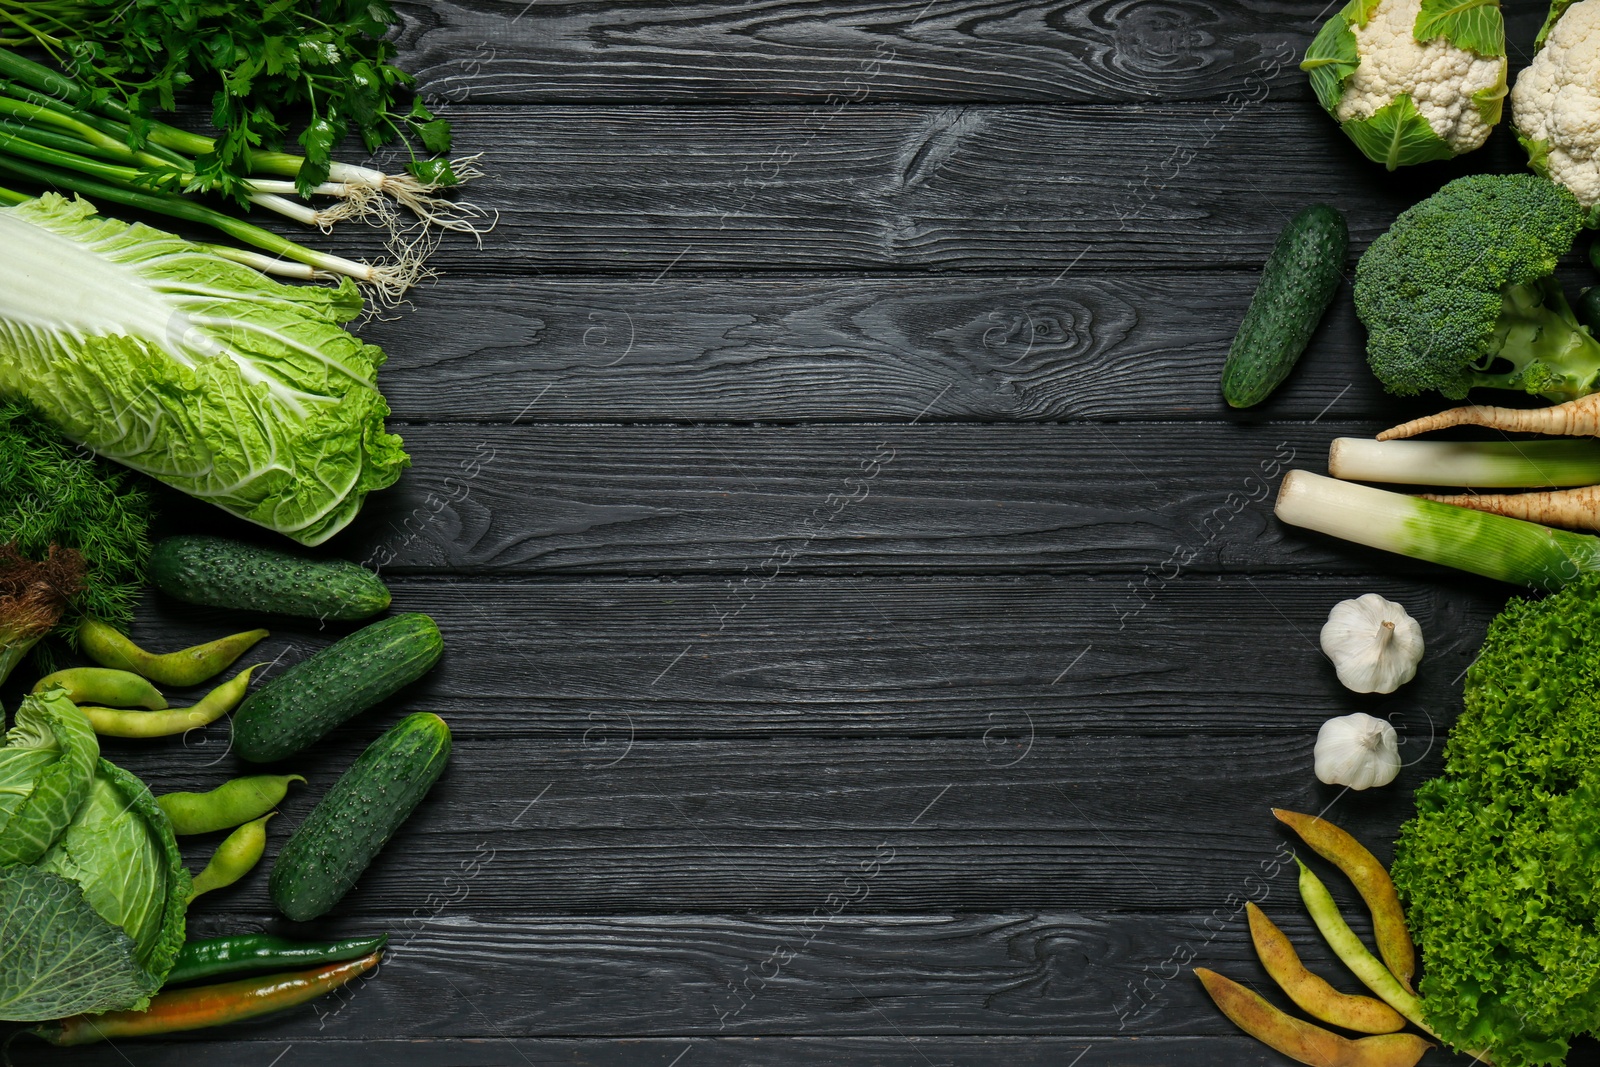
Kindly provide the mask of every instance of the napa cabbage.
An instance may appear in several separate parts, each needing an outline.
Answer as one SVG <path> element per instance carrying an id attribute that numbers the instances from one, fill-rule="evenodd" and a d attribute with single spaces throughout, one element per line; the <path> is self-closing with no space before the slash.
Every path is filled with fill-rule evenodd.
<path id="1" fill-rule="evenodd" d="M 206 248 L 153 228 L 99 217 L 88 202 L 49 194 L 0 210 L 0 396 L 25 399 L 67 436 L 97 453 L 306 545 L 320 544 L 352 521 L 368 493 L 392 484 L 409 462 L 398 437 L 385 431 L 388 408 L 375 380 L 385 355 L 342 328 L 361 311 L 361 299 L 348 277 L 337 287 L 284 284 Z"/>

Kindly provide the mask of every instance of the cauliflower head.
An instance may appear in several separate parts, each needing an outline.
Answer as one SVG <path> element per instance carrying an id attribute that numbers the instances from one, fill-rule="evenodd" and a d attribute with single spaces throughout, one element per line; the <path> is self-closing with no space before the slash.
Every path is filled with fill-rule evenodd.
<path id="1" fill-rule="evenodd" d="M 1531 64 L 1520 73 L 1511 96 L 1513 121 L 1519 139 L 1528 152 L 1531 168 L 1573 191 L 1584 208 L 1594 210 L 1600 203 L 1600 0 L 1582 0 L 1576 3 L 1556 1 L 1539 41 L 1540 47 Z"/>
<path id="2" fill-rule="evenodd" d="M 1499 120 L 1506 91 L 1507 64 L 1499 0 L 1352 0 L 1318 32 L 1303 62 L 1319 101 L 1366 156 L 1391 168 L 1452 157 L 1481 147 Z"/>

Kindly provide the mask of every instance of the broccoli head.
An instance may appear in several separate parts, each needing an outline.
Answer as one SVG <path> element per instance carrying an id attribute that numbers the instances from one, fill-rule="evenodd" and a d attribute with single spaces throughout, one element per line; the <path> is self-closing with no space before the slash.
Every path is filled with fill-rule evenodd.
<path id="1" fill-rule="evenodd" d="M 1423 960 L 1423 1012 L 1427 1023 L 1456 1048 L 1486 1049 L 1499 1067 L 1563 1064 L 1570 1036 L 1600 1031 L 1600 578 L 1590 574 L 1543 600 L 1516 600 L 1493 622 L 1479 656 L 1466 674 L 1463 708 L 1445 748 L 1445 773 L 1416 790 L 1417 815 L 1403 827 L 1391 869 Z"/>
<path id="2" fill-rule="evenodd" d="M 1552 273 L 1584 224 L 1586 214 L 1571 191 L 1535 174 L 1470 176 L 1450 182 L 1432 196 L 1408 209 L 1372 244 L 1359 261 L 1354 290 L 1357 313 L 1368 330 L 1369 365 L 1390 392 L 1407 396 L 1431 389 L 1458 400 L 1474 387 L 1520 390 L 1558 402 L 1600 390 L 1600 343 L 1579 323 Z"/>

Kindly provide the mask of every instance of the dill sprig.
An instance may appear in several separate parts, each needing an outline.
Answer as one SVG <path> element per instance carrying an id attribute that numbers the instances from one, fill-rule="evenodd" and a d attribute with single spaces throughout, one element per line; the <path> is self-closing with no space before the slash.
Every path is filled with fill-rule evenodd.
<path id="1" fill-rule="evenodd" d="M 55 630 L 72 641 L 77 624 L 87 614 L 126 628 L 143 584 L 152 509 L 149 493 L 134 474 L 114 467 L 72 443 L 36 416 L 26 404 L 0 402 L 0 544 L 13 544 L 22 555 L 34 560 L 48 559 L 52 547 L 76 550 L 85 563 L 84 586 Z"/>

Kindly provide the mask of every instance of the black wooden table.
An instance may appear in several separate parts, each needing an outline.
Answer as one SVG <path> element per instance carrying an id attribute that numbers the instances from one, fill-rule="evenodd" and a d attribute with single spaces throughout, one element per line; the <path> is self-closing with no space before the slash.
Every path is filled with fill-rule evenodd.
<path id="1" fill-rule="evenodd" d="M 481 249 L 453 238 L 435 260 L 444 273 L 403 318 L 364 329 L 391 355 L 383 383 L 416 466 L 331 548 L 382 567 L 401 609 L 433 613 L 447 637 L 447 659 L 424 683 L 287 765 L 311 780 L 286 803 L 271 849 L 370 738 L 407 710 L 439 710 L 457 736 L 448 776 L 329 919 L 297 928 L 272 913 L 262 873 L 193 907 L 197 934 L 259 929 L 318 936 L 393 931 L 389 962 L 341 1001 L 212 1034 L 70 1054 L 78 1064 L 443 1065 L 1249 1065 L 1288 1062 L 1232 1030 L 1187 971 L 1201 963 L 1260 985 L 1241 908 L 1260 902 L 1325 974 L 1341 975 L 1302 915 L 1271 806 L 1323 811 L 1387 856 L 1415 785 L 1436 772 L 1463 670 L 1509 590 L 1282 528 L 1270 513 L 1282 469 L 1324 470 L 1327 444 L 1438 406 L 1387 399 L 1362 364 L 1362 334 L 1345 293 L 1292 382 L 1259 410 L 1231 413 L 1217 396 L 1217 370 L 1276 232 L 1300 206 L 1325 199 L 1348 213 L 1356 254 L 1404 207 L 1464 170 L 1522 166 L 1507 130 L 1469 161 L 1389 175 L 1360 159 L 1311 99 L 1297 60 L 1328 8 L 1324 0 L 594 2 L 457 0 L 406 6 L 403 56 L 491 176 L 471 192 L 501 218 Z M 1402 601 L 1423 624 L 1430 652 L 1415 682 L 1387 699 L 1342 690 L 1315 639 L 1331 604 L 1371 590 Z M 1355 709 L 1393 717 L 1409 764 L 1394 787 L 1360 796 L 1318 785 L 1310 761 L 1318 724 Z M 202 742 L 106 746 L 157 790 L 207 787 L 240 770 L 218 730 Z M 159 647 L 215 635 L 237 619 L 152 600 L 137 632 Z M 264 650 L 298 658 L 337 634 L 287 627 Z M 1515 68 L 1543 15 L 1508 3 Z M 180 505 L 180 525 L 212 521 Z M 356 234 L 334 247 L 375 251 Z"/>

